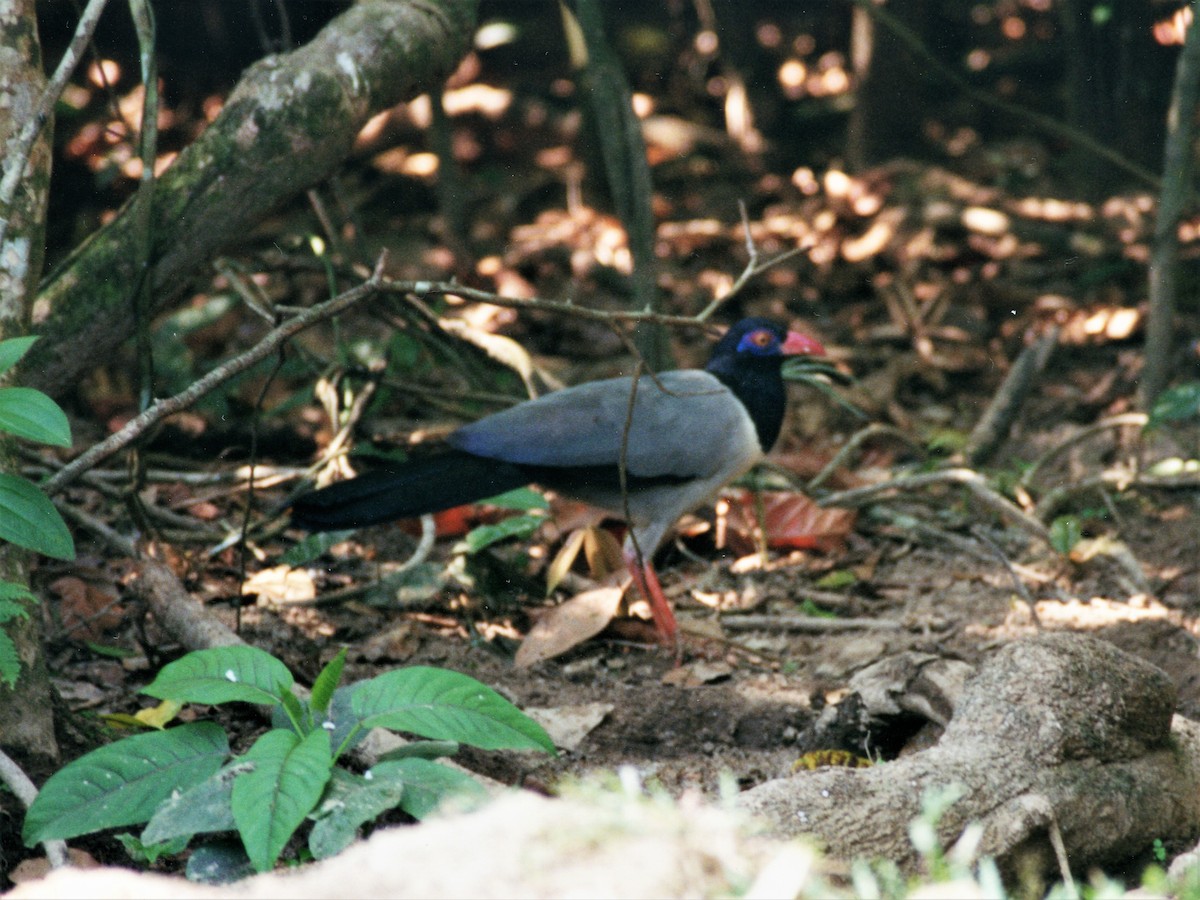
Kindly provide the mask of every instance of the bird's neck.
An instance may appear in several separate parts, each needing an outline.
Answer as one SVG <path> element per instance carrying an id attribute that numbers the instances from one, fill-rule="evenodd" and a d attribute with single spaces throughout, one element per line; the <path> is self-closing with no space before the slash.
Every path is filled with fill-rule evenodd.
<path id="1" fill-rule="evenodd" d="M 784 416 L 786 403 L 786 393 L 780 371 L 781 360 L 777 357 L 760 359 L 714 360 L 706 369 L 725 385 L 742 403 L 755 427 L 761 449 L 764 454 L 770 451 L 779 436 Z"/>

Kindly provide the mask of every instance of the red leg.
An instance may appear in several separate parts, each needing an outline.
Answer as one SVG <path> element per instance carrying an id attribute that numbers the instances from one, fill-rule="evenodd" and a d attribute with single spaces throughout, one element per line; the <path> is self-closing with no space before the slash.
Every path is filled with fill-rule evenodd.
<path id="1" fill-rule="evenodd" d="M 674 646 L 677 638 L 677 625 L 673 611 L 663 592 L 652 563 L 646 562 L 644 566 L 639 566 L 635 556 L 627 555 L 627 565 L 636 585 L 651 607 L 652 615 L 660 641 L 665 646 Z"/>

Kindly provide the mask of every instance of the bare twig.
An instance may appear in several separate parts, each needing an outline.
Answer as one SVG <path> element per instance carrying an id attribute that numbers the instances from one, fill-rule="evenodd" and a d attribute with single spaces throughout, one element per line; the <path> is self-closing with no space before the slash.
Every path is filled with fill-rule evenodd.
<path id="1" fill-rule="evenodd" d="M 38 795 L 38 788 L 14 760 L 0 749 L 0 782 L 7 786 L 28 810 Z M 42 843 L 52 867 L 59 868 L 69 865 L 66 842 L 60 840 L 51 840 Z"/>
<path id="2" fill-rule="evenodd" d="M 853 454 L 867 441 L 878 436 L 891 436 L 912 447 L 920 449 L 918 445 L 909 434 L 892 426 L 880 423 L 873 423 L 861 429 L 853 435 L 838 452 L 805 486 L 805 491 L 810 494 L 820 488 L 837 469 L 844 465 Z"/>
<path id="3" fill-rule="evenodd" d="M 845 491 L 829 495 L 819 501 L 822 506 L 858 506 L 875 501 L 883 495 L 898 491 L 914 491 L 937 485 L 959 485 L 969 490 L 976 499 L 1005 518 L 1010 520 L 1035 537 L 1049 544 L 1049 531 L 1042 522 L 1026 513 L 1013 503 L 992 489 L 978 472 L 964 468 L 953 468 L 935 472 L 901 477 L 879 484 Z"/>
<path id="4" fill-rule="evenodd" d="M 1104 495 L 1109 488 L 1122 492 L 1132 488 L 1155 489 L 1173 489 L 1194 490 L 1200 487 L 1200 476 L 1195 473 L 1184 473 L 1176 475 L 1150 475 L 1123 469 L 1110 469 L 1092 477 L 1059 486 L 1046 493 L 1035 506 L 1033 514 L 1043 521 L 1053 516 L 1055 512 L 1075 497 L 1092 492 Z"/>
<path id="5" fill-rule="evenodd" d="M 1058 343 L 1058 328 L 1054 329 L 1023 350 L 1004 379 L 995 395 L 969 435 L 963 453 L 969 464 L 977 466 L 989 459 L 1008 434 L 1026 399 Z"/>
<path id="6" fill-rule="evenodd" d="M 1096 434 L 1109 429 L 1125 427 L 1144 427 L 1149 417 L 1143 413 L 1124 413 L 1107 418 L 1083 428 L 1049 449 L 1030 466 L 1023 474 L 1019 482 L 1020 486 L 1027 490 L 1032 486 L 1035 478 L 1045 466 L 1071 447 L 1088 439 Z"/>
<path id="7" fill-rule="evenodd" d="M 903 626 L 899 622 L 883 619 L 861 618 L 829 618 L 818 616 L 790 615 L 769 615 L 759 614 L 737 615 L 726 614 L 720 617 L 720 622 L 723 629 L 734 632 L 757 630 L 768 630 L 786 632 L 813 633 L 818 634 L 857 630 L 884 630 L 893 631 L 902 630 Z"/>
<path id="8" fill-rule="evenodd" d="M 49 494 L 56 493 L 88 469 L 132 443 L 149 428 L 166 417 L 187 408 L 220 385 L 275 352 L 294 335 L 318 322 L 342 312 L 378 291 L 383 262 L 382 256 L 375 272 L 370 279 L 330 300 L 307 309 L 271 331 L 251 349 L 221 365 L 176 395 L 157 402 L 107 439 L 91 447 L 46 482 L 42 488 Z"/>
<path id="9" fill-rule="evenodd" d="M 0 246 L 4 245 L 14 197 L 25 171 L 33 144 L 48 121 L 70 77 L 91 41 L 101 14 L 108 0 L 91 0 L 82 13 L 74 35 L 42 94 L 36 111 L 25 124 L 13 142 L 6 147 L 6 157 L 3 174 L 0 178 Z"/>

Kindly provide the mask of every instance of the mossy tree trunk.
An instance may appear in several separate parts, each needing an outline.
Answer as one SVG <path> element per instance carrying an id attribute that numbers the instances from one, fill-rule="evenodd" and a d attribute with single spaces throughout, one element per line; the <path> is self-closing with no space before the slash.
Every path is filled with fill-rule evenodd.
<path id="1" fill-rule="evenodd" d="M 44 246 L 45 217 L 51 162 L 49 127 L 45 128 L 33 147 L 10 210 L 0 210 L 9 222 L 0 251 L 0 340 L 27 333 L 32 301 L 41 272 Z M 3 626 L 16 644 L 21 663 L 20 679 L 12 690 L 0 682 L 0 744 L 21 754 L 57 758 L 50 685 L 41 646 L 41 610 L 32 609 L 28 619 L 12 621 Z M 34 114 L 46 85 L 36 24 L 35 0 L 0 0 L 0 105 L 6 113 L 0 116 L 0 164 L 13 160 L 15 137 Z M 28 553 L 11 545 L 0 543 L 0 581 L 28 584 Z M 0 471 L 13 471 L 18 463 L 12 439 L 0 437 Z"/>
<path id="2" fill-rule="evenodd" d="M 188 286 L 187 277 L 225 247 L 241 239 L 275 207 L 331 175 L 350 154 L 356 134 L 372 116 L 440 84 L 457 67 L 473 36 L 477 0 L 362 0 L 326 26 L 312 41 L 297 50 L 263 59 L 247 70 L 215 121 L 155 182 L 150 231 L 150 316 L 168 310 Z M 128 293 L 139 281 L 137 245 L 141 224 L 129 205 L 110 224 L 93 234 L 47 280 L 33 310 L 34 329 L 45 337 L 31 353 L 27 370 L 31 385 L 55 396 L 74 385 L 83 372 L 133 334 L 135 309 Z"/>

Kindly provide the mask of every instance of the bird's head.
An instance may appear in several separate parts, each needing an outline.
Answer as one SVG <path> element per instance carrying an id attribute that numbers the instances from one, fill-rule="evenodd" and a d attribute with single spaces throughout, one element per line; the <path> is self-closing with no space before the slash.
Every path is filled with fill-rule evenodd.
<path id="1" fill-rule="evenodd" d="M 730 328 L 713 349 L 712 359 L 727 358 L 781 358 L 796 355 L 825 355 L 825 349 L 818 341 L 802 333 L 789 331 L 774 321 L 762 318 L 748 318 L 740 321 Z"/>

